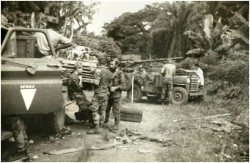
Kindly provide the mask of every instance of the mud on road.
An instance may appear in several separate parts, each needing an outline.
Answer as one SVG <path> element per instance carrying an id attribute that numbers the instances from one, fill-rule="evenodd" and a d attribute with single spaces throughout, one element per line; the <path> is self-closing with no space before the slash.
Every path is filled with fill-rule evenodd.
<path id="1" fill-rule="evenodd" d="M 165 105 L 157 104 L 151 104 L 145 99 L 140 103 L 136 103 L 132 104 L 128 102 L 123 93 L 122 107 L 127 108 L 134 108 L 143 110 L 143 119 L 141 123 L 121 121 L 120 129 L 116 134 L 104 129 L 101 135 L 89 135 L 85 133 L 89 130 L 88 124 L 81 122 L 76 122 L 71 125 L 64 126 L 71 131 L 71 134 L 62 137 L 58 139 L 48 135 L 44 137 L 38 134 L 31 134 L 29 139 L 35 142 L 29 145 L 31 158 L 35 161 L 42 162 L 69 162 L 73 161 L 104 162 L 126 162 L 163 161 L 221 161 L 222 158 L 224 161 L 237 160 L 233 157 L 232 150 L 225 156 L 225 151 L 221 154 L 222 145 L 226 143 L 226 148 L 234 147 L 236 151 L 240 147 L 232 141 L 225 141 L 228 137 L 229 133 L 236 130 L 231 127 L 229 132 L 222 129 L 215 132 L 214 127 L 219 127 L 212 122 L 215 120 L 229 120 L 230 116 L 207 119 L 194 119 L 215 114 L 206 104 L 192 103 L 182 106 Z M 73 148 L 77 149 L 82 148 L 82 150 L 75 152 L 65 154 L 55 155 L 47 154 L 51 151 L 58 151 L 71 149 Z M 70 118 L 74 118 L 73 114 L 79 109 L 74 103 L 65 109 Z M 225 110 L 217 108 L 216 114 L 227 114 Z M 93 92 L 86 92 L 87 98 L 91 100 Z M 108 125 L 113 125 L 114 121 L 112 118 Z M 97 150 L 95 149 L 106 148 L 108 149 Z"/>

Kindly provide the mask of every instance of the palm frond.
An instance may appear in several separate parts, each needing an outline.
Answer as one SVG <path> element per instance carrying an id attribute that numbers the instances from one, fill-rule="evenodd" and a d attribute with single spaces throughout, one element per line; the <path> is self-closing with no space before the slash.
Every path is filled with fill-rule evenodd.
<path id="1" fill-rule="evenodd" d="M 204 51 L 205 53 L 205 50 L 201 48 L 198 48 L 190 50 L 185 54 L 189 55 L 193 55 L 202 54 Z"/>
<path id="2" fill-rule="evenodd" d="M 249 45 L 249 39 L 242 34 L 239 30 L 231 30 L 231 38 L 233 39 L 237 39 L 238 38 L 245 42 L 245 43 Z"/>
<path id="3" fill-rule="evenodd" d="M 215 50 L 217 51 L 228 50 L 230 49 L 232 45 L 230 43 L 226 43 L 226 44 L 219 45 Z"/>
<path id="4" fill-rule="evenodd" d="M 234 13 L 235 18 L 239 19 L 240 21 L 249 27 L 249 24 L 245 18 L 237 12 Z"/>

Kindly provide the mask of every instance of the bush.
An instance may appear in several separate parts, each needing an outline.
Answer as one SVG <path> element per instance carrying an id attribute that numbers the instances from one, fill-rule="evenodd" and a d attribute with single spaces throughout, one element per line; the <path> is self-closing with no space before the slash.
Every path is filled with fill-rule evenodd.
<path id="1" fill-rule="evenodd" d="M 222 63 L 215 67 L 215 70 L 208 74 L 208 77 L 211 79 L 216 80 L 220 80 L 229 82 L 233 84 L 237 84 L 248 83 L 249 78 L 248 75 L 248 69 L 249 65 L 241 61 L 227 61 L 223 63 Z"/>
<path id="2" fill-rule="evenodd" d="M 219 61 L 219 57 L 214 54 L 210 54 L 212 55 L 208 55 L 203 57 L 199 60 L 201 64 L 213 65 L 217 65 Z"/>
<path id="3" fill-rule="evenodd" d="M 191 69 L 192 65 L 193 65 L 198 61 L 196 59 L 190 58 L 189 57 L 185 59 L 177 64 L 177 68 L 190 69 Z"/>

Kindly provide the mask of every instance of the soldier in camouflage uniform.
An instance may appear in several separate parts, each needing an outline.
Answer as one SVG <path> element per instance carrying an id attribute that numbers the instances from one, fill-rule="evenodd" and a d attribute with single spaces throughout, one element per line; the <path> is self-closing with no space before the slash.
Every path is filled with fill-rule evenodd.
<path id="1" fill-rule="evenodd" d="M 112 73 L 112 85 L 110 89 L 110 94 L 109 98 L 108 103 L 106 114 L 105 124 L 104 126 L 108 127 L 109 117 L 110 111 L 112 106 L 112 111 L 114 116 L 115 122 L 114 126 L 110 129 L 114 130 L 118 130 L 119 129 L 120 119 L 120 100 L 122 92 L 122 91 L 125 87 L 126 86 L 124 73 L 118 68 L 119 63 L 118 59 L 114 59 L 110 61 L 110 69 Z"/>
<path id="2" fill-rule="evenodd" d="M 100 134 L 100 125 L 103 125 L 105 119 L 107 104 L 108 97 L 109 95 L 109 91 L 111 84 L 111 80 L 112 74 L 106 66 L 106 62 L 107 62 L 105 57 L 99 57 L 98 59 L 99 65 L 96 69 L 94 73 L 94 83 L 95 87 L 94 90 L 94 95 L 91 104 L 90 109 L 92 112 L 92 116 L 94 123 L 94 130 L 87 132 L 89 134 Z"/>
<path id="3" fill-rule="evenodd" d="M 80 110 L 78 110 L 80 111 L 75 113 L 77 119 L 80 120 L 85 120 L 80 118 L 83 117 L 89 117 L 86 119 L 88 119 L 91 126 L 93 122 L 91 115 L 91 111 L 88 108 L 91 104 L 87 99 L 85 94 L 83 92 L 80 85 L 81 83 L 81 81 L 79 77 L 78 77 L 82 72 L 82 66 L 81 62 L 76 62 L 76 63 L 74 66 L 74 72 L 69 76 L 68 83 L 68 93 L 70 100 L 76 100 L 76 102 Z"/>
<path id="4" fill-rule="evenodd" d="M 13 132 L 13 136 L 15 141 L 16 151 L 15 149 L 15 154 L 12 159 L 15 160 L 25 157 L 29 157 L 28 153 L 27 144 L 28 139 L 26 131 L 26 127 L 24 124 L 24 123 L 19 116 L 14 116 L 15 115 L 11 116 L 7 116 L 2 118 L 2 129 L 4 130 Z"/>

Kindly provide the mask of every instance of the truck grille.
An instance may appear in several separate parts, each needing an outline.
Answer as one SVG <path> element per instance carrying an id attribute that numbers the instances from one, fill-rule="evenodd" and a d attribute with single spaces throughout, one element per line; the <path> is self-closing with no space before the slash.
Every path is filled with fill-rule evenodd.
<path id="1" fill-rule="evenodd" d="M 93 68 L 96 68 L 96 63 L 94 63 L 82 62 L 83 66 L 82 69 L 83 71 L 81 75 L 82 75 L 83 81 L 84 82 L 91 83 L 93 81 L 94 77 L 94 73 L 92 71 Z M 72 62 L 74 61 L 70 61 L 73 63 L 64 63 L 62 67 L 63 67 L 63 73 L 64 71 L 73 72 L 74 70 L 74 63 L 77 61 Z M 68 62 L 70 62 L 69 60 Z"/>
<path id="2" fill-rule="evenodd" d="M 94 76 L 93 71 L 92 73 L 90 67 L 85 66 L 87 67 L 83 66 L 83 73 L 81 74 L 82 76 L 82 78 L 94 79 Z"/>
<path id="3" fill-rule="evenodd" d="M 198 90 L 198 78 L 192 77 L 191 76 L 190 87 L 190 92 L 197 92 Z"/>

